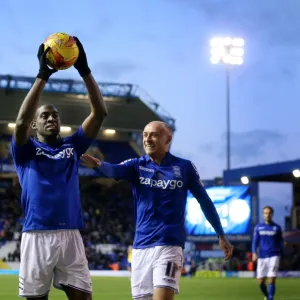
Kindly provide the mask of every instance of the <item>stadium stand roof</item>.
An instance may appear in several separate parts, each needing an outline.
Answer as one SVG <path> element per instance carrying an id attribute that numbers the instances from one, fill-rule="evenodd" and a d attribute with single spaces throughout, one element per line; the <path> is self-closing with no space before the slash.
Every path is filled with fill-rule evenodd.
<path id="1" fill-rule="evenodd" d="M 137 85 L 99 82 L 98 83 L 108 108 L 109 114 L 104 123 L 102 128 L 112 128 L 119 131 L 141 131 L 148 122 L 155 120 L 165 121 L 175 129 L 175 119 L 170 116 L 165 110 Z M 89 113 L 89 105 L 87 97 L 87 92 L 83 81 L 79 81 L 66 79 L 50 79 L 46 85 L 45 90 L 41 99 L 41 103 L 50 103 L 55 105 L 60 112 L 63 124 L 72 127 L 78 127 Z M 0 113 L 0 119 L 2 123 L 14 122 L 16 118 L 18 110 L 26 94 L 36 79 L 33 77 L 26 77 L 6 75 L 0 75 L 0 100 L 2 103 Z"/>
<path id="2" fill-rule="evenodd" d="M 269 182 L 295 182 L 300 180 L 300 178 L 295 177 L 293 173 L 294 170 L 300 170 L 300 159 L 296 160 L 290 161 L 254 166 L 250 167 L 240 168 L 229 170 L 224 170 L 223 175 L 225 185 L 227 185 L 238 182 L 240 183 L 242 176 L 248 177 L 249 180 L 253 182 L 254 181 L 258 182 L 262 181 Z"/>

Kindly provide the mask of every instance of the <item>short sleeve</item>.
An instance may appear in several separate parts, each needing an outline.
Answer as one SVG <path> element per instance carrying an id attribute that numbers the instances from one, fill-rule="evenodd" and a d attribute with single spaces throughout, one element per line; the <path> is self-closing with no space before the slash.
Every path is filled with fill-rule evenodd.
<path id="1" fill-rule="evenodd" d="M 25 164 L 28 160 L 30 160 L 33 155 L 35 155 L 35 147 L 32 138 L 29 138 L 26 144 L 25 144 L 21 146 L 17 144 L 14 138 L 14 136 L 12 136 L 11 143 L 11 153 L 16 166 L 21 166 Z"/>
<path id="2" fill-rule="evenodd" d="M 71 136 L 65 139 L 67 140 L 64 140 L 73 144 L 77 154 L 79 157 L 83 154 L 84 154 L 94 141 L 94 139 L 89 138 L 85 135 L 81 126 L 78 131 Z"/>

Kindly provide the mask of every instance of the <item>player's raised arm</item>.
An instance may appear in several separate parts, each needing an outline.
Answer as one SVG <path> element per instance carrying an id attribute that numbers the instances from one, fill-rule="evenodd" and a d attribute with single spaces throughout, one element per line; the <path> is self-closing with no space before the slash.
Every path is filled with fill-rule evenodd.
<path id="1" fill-rule="evenodd" d="M 39 100 L 45 86 L 50 76 L 58 70 L 48 68 L 46 61 L 46 53 L 51 49 L 49 48 L 44 51 L 44 44 L 41 44 L 39 48 L 37 56 L 39 61 L 40 68 L 36 79 L 32 87 L 27 95 L 24 100 L 19 110 L 18 115 L 16 120 L 16 124 L 14 132 L 14 138 L 16 142 L 19 146 L 26 144 L 29 137 L 31 124 L 34 118 L 34 116 L 38 107 Z"/>
<path id="2" fill-rule="evenodd" d="M 132 181 L 135 179 L 136 172 L 135 171 L 136 159 L 131 159 L 123 162 L 119 164 L 111 164 L 106 162 L 102 162 L 96 158 L 92 156 L 87 154 L 83 154 L 81 157 L 81 164 L 89 168 L 96 168 L 100 175 L 107 178 L 113 178 L 117 180 L 121 180 L 121 179 L 125 180 Z"/>
<path id="3" fill-rule="evenodd" d="M 214 205 L 212 201 L 206 191 L 200 179 L 200 177 L 195 167 L 192 163 L 189 163 L 188 168 L 188 175 L 189 189 L 194 196 L 198 201 L 205 216 L 208 221 L 212 226 L 217 234 L 219 238 L 219 242 L 221 247 L 224 252 L 226 260 L 230 258 L 232 255 L 233 248 L 226 238 L 224 232 L 223 228 L 221 224 L 220 218 Z"/>
<path id="4" fill-rule="evenodd" d="M 104 119 L 107 115 L 107 109 L 105 103 L 98 85 L 94 78 L 88 65 L 86 54 L 82 45 L 78 38 L 74 37 L 75 40 L 79 49 L 79 56 L 74 66 L 78 71 L 80 75 L 83 79 L 85 83 L 87 90 L 89 98 L 90 103 L 91 111 L 90 115 L 86 118 L 82 125 L 83 132 L 88 138 L 95 139 L 100 129 Z"/>

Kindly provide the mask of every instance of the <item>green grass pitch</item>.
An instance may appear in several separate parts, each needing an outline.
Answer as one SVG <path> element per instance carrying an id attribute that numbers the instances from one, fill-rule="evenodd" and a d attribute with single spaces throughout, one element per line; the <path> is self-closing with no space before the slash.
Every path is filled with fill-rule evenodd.
<path id="1" fill-rule="evenodd" d="M 264 300 L 259 290 L 255 279 L 233 278 L 182 278 L 180 286 L 180 294 L 174 299 L 189 300 L 246 300 Z M 93 277 L 93 300 L 126 300 L 131 299 L 130 292 L 130 283 L 129 278 Z M 278 279 L 277 284 L 277 290 L 275 300 L 300 300 L 300 279 Z M 9 276 L 4 275 L 0 277 L 0 299 L 7 300 L 20 299 L 17 294 L 18 292 L 18 277 L 13 275 Z M 52 288 L 49 296 L 49 300 L 58 300 L 67 299 L 63 292 L 57 290 Z"/>

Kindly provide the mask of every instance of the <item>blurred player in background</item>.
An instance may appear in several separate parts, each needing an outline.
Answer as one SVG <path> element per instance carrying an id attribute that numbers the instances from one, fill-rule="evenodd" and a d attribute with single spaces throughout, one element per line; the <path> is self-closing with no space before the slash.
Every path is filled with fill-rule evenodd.
<path id="1" fill-rule="evenodd" d="M 221 247 L 224 251 L 227 260 L 232 256 L 232 247 L 226 238 L 218 215 L 214 205 L 203 186 L 195 167 L 190 161 L 174 156 L 168 151 L 173 135 L 172 129 L 168 124 L 156 121 L 148 124 L 145 128 L 143 134 L 143 142 L 146 155 L 139 158 L 131 159 L 119 164 L 108 164 L 88 155 L 82 155 L 82 163 L 88 167 L 97 168 L 104 177 L 129 180 L 132 184 L 135 204 L 136 226 L 135 237 L 132 254 L 132 276 L 131 280 L 132 294 L 133 299 L 147 300 L 151 299 L 158 300 L 172 300 L 175 293 L 179 293 L 179 281 L 183 264 L 183 249 L 185 241 L 185 210 L 188 189 L 199 202 L 206 217 L 218 235 Z"/>
<path id="2" fill-rule="evenodd" d="M 253 261 L 257 261 L 257 278 L 259 283 L 260 289 L 265 296 L 265 300 L 274 300 L 276 279 L 280 261 L 280 257 L 283 252 L 283 246 L 284 246 L 281 227 L 273 221 L 273 215 L 274 211 L 271 206 L 267 206 L 263 208 L 264 223 L 258 224 L 255 228 L 253 237 L 252 248 L 252 257 Z M 269 289 L 267 289 L 266 282 L 266 278 L 270 279 L 269 280 Z M 258 256 L 257 253 L 257 247 L 258 249 Z"/>
<path id="3" fill-rule="evenodd" d="M 184 256 L 184 269 L 187 277 L 191 277 L 192 273 L 192 268 L 194 264 L 194 261 L 192 256 L 190 252 L 187 252 Z"/>
<path id="4" fill-rule="evenodd" d="M 128 270 L 131 274 L 132 255 L 132 246 L 130 245 L 129 247 L 128 245 L 127 254 Z"/>
<path id="5" fill-rule="evenodd" d="M 128 269 L 131 273 L 132 254 L 132 246 L 128 246 L 127 253 Z"/>
<path id="6" fill-rule="evenodd" d="M 64 138 L 59 137 L 61 121 L 57 109 L 52 105 L 44 105 L 38 108 L 40 97 L 49 78 L 56 70 L 47 67 L 45 56 L 49 48 L 44 51 L 44 44 L 40 46 L 38 53 L 40 68 L 36 79 L 31 89 L 20 107 L 12 140 L 12 154 L 22 189 L 22 208 L 25 217 L 21 243 L 21 260 L 19 278 L 19 295 L 28 299 L 32 298 L 46 300 L 51 286 L 52 278 L 54 286 L 64 290 L 70 300 L 82 299 L 87 300 L 92 299 L 91 293 L 92 291 L 91 280 L 83 242 L 79 231 L 83 226 L 79 189 L 78 167 L 81 155 L 87 150 L 96 137 L 107 112 L 100 90 L 92 75 L 88 65 L 86 55 L 83 47 L 79 40 L 75 37 L 79 50 L 79 57 L 74 66 L 84 80 L 90 100 L 91 112 L 77 132 L 71 136 Z M 30 137 L 30 129 L 35 130 L 35 138 Z"/>

